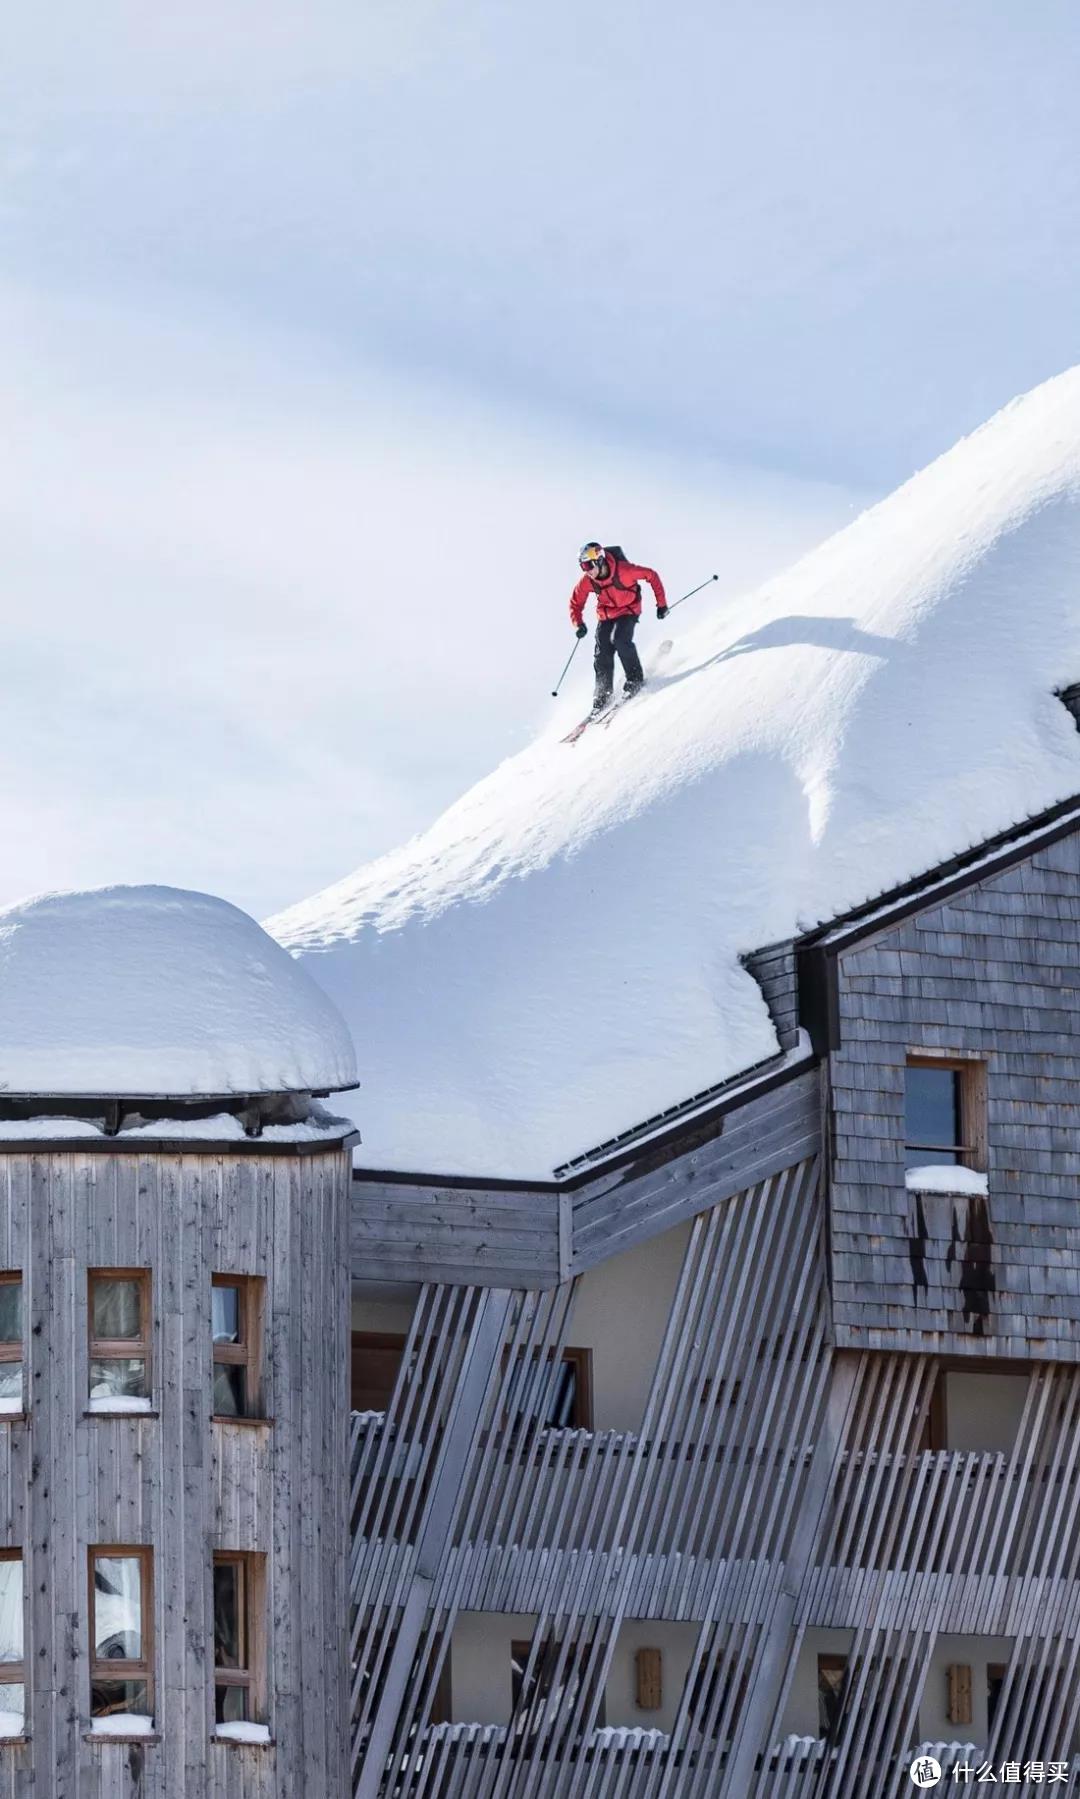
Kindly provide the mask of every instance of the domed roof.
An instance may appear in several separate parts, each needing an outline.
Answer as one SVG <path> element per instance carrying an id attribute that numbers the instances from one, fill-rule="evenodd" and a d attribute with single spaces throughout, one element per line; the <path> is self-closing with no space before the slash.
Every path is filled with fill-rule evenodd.
<path id="1" fill-rule="evenodd" d="M 828 920 L 1080 792 L 1080 736 L 1054 691 L 1080 680 L 1080 367 L 1029 393 L 789 570 L 739 601 L 719 601 L 713 588 L 660 627 L 646 616 L 640 635 L 647 673 L 651 647 L 670 636 L 670 653 L 655 662 L 645 692 L 571 745 L 561 740 L 589 702 L 580 692 L 532 744 L 471 790 L 423 835 L 268 923 L 352 1018 L 364 1017 L 365 1159 L 371 1166 L 535 1177 L 778 1052 L 762 993 L 739 957 Z"/>
<path id="2" fill-rule="evenodd" d="M 88 891 L 48 893 L 0 910 L 0 1094 L 7 1098 L 31 1095 L 182 1097 L 342 1089 L 356 1084 L 355 1057 L 347 1026 L 334 1005 L 299 965 L 244 912 L 217 897 L 160 886 L 117 886 Z"/>

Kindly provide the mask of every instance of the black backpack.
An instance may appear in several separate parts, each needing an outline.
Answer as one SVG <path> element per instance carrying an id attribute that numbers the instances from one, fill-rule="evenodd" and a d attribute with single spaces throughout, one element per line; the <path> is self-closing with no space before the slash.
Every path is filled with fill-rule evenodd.
<path id="1" fill-rule="evenodd" d="M 622 591 L 627 592 L 633 591 L 636 595 L 639 603 L 641 599 L 640 583 L 625 584 L 619 578 L 618 569 L 620 564 L 626 563 L 628 559 L 622 547 L 618 545 L 604 545 L 604 553 L 613 569 L 613 584 Z"/>

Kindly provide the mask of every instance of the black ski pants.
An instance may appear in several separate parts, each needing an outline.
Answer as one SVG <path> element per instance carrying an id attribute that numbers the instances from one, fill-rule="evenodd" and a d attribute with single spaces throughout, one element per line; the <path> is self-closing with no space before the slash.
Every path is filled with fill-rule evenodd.
<path id="1" fill-rule="evenodd" d="M 633 691 L 643 683 L 644 677 L 640 658 L 633 642 L 633 634 L 639 618 L 634 614 L 624 613 L 614 618 L 602 619 L 597 623 L 594 653 L 595 684 L 593 709 L 606 705 L 611 696 L 613 686 L 615 654 L 618 654 L 626 679 L 626 692 Z"/>

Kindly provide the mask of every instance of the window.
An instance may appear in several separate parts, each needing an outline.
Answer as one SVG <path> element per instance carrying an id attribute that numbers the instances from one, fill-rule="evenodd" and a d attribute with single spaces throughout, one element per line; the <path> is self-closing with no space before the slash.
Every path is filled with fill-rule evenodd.
<path id="1" fill-rule="evenodd" d="M 842 1712 L 847 1680 L 847 1657 L 835 1654 L 819 1654 L 817 1658 L 818 1710 L 818 1735 L 823 1738 L 831 1738 L 837 1729 Z"/>
<path id="2" fill-rule="evenodd" d="M 905 1085 L 905 1148 L 907 1168 L 931 1165 L 961 1165 L 975 1169 L 986 1169 L 986 1115 L 985 1064 L 975 1061 L 912 1055 L 907 1058 Z"/>
<path id="3" fill-rule="evenodd" d="M 986 1667 L 987 1689 L 987 1730 L 989 1735 L 993 1730 L 1007 1671 L 1007 1663 L 988 1663 Z"/>
<path id="4" fill-rule="evenodd" d="M 19 1550 L 0 1550 L 0 1737 L 21 1735 L 25 1726 L 24 1620 L 23 1562 Z"/>
<path id="5" fill-rule="evenodd" d="M 213 1412 L 216 1417 L 258 1417 L 261 1407 L 261 1358 L 263 1281 L 258 1278 L 222 1274 L 213 1276 L 211 1292 L 213 1355 Z"/>
<path id="6" fill-rule="evenodd" d="M 152 1551 L 148 1548 L 102 1547 L 89 1550 L 89 1599 L 91 1716 L 98 1719 L 117 1714 L 153 1715 L 152 1646 Z"/>
<path id="7" fill-rule="evenodd" d="M 974 1363 L 967 1357 L 962 1367 L 943 1367 L 937 1374 L 921 1446 L 924 1450 L 1012 1453 L 1025 1407 L 1029 1378 L 1027 1367 L 1004 1372 Z"/>
<path id="8" fill-rule="evenodd" d="M 944 1370 L 938 1370 L 931 1393 L 926 1417 L 923 1424 L 921 1439 L 918 1446 L 921 1451 L 940 1452 L 949 1449 L 948 1412 L 946 1375 Z"/>
<path id="9" fill-rule="evenodd" d="M 263 1643 L 264 1617 L 263 1583 L 264 1557 L 241 1553 L 217 1553 L 213 1559 L 215 1717 L 218 1724 L 254 1722 L 264 1703 L 261 1675 L 265 1660 Z"/>
<path id="10" fill-rule="evenodd" d="M 405 1334 L 361 1331 L 353 1331 L 351 1335 L 351 1410 L 359 1412 L 385 1412 L 388 1408 L 406 1342 Z"/>
<path id="11" fill-rule="evenodd" d="M 580 1347 L 567 1347 L 558 1358 L 550 1351 L 542 1360 L 539 1353 L 534 1353 L 528 1371 L 521 1355 L 506 1382 L 506 1421 L 519 1423 L 528 1418 L 538 1418 L 543 1425 L 552 1428 L 574 1428 L 588 1430 L 592 1428 L 591 1350 Z"/>
<path id="12" fill-rule="evenodd" d="M 531 1639 L 512 1639 L 511 1644 L 511 1707 L 514 1714 L 518 1714 L 523 1708 L 523 1701 L 533 1696 L 544 1697 L 549 1690 L 550 1681 L 546 1666 L 550 1659 L 550 1646 L 545 1644 L 541 1649 L 530 1682 L 526 1684 L 526 1675 L 532 1644 Z"/>
<path id="13" fill-rule="evenodd" d="M 91 1407 L 108 1410 L 119 1402 L 119 1409 L 125 1409 L 124 1402 L 141 1401 L 140 1409 L 149 1408 L 151 1368 L 150 1345 L 150 1271 L 144 1270 L 91 1270 L 89 1276 L 89 1395 Z"/>
<path id="14" fill-rule="evenodd" d="M 548 1638 L 539 1643 L 535 1662 L 530 1673 L 529 1661 L 534 1639 L 512 1639 L 511 1644 L 511 1703 L 514 1727 L 518 1732 L 537 1729 L 536 1721 L 527 1722 L 543 1702 L 553 1699 L 560 1712 L 565 1714 L 565 1708 L 579 1702 L 583 1677 L 582 1662 L 588 1660 L 588 1643 L 575 1641 L 563 1655 L 563 1645 L 556 1639 Z M 605 1723 L 605 1700 L 601 1694 L 596 1719 L 597 1726 Z M 588 1672 L 590 1681 L 595 1680 L 599 1670 L 595 1666 Z"/>
<path id="15" fill-rule="evenodd" d="M 16 1272 L 0 1272 L 0 1414 L 21 1413 L 24 1405 L 23 1370 L 22 1277 Z"/>

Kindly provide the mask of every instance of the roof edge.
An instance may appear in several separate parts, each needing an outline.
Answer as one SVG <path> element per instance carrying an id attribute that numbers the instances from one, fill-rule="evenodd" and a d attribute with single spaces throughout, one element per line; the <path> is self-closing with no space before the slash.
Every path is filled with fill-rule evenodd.
<path id="1" fill-rule="evenodd" d="M 163 1153 L 186 1156 L 297 1157 L 335 1153 L 351 1148 L 360 1141 L 359 1133 L 353 1129 L 338 1136 L 292 1142 L 268 1141 L 264 1138 L 213 1139 L 162 1137 L 127 1138 L 116 1136 L 4 1139 L 0 1125 L 0 1156 L 39 1154 L 145 1155 Z"/>
<path id="2" fill-rule="evenodd" d="M 825 949 L 832 954 L 870 935 L 994 876 L 1026 859 L 1035 850 L 1062 839 L 1080 830 L 1080 793 L 1022 821 L 922 873 L 791 939 L 798 950 Z"/>
<path id="3" fill-rule="evenodd" d="M 566 1178 L 536 1179 L 353 1167 L 353 1181 L 362 1184 L 437 1187 L 448 1190 L 558 1194 L 570 1194 L 631 1166 L 645 1152 L 653 1162 L 658 1152 L 669 1151 L 671 1159 L 722 1131 L 725 1118 L 742 1106 L 810 1071 L 819 1060 L 806 1031 L 801 1032 L 798 1046 L 749 1069 L 740 1070 L 728 1080 L 669 1110 L 679 1113 L 674 1121 L 667 1112 L 628 1130 L 618 1142 L 625 1145 L 594 1161 L 591 1151 L 560 1167 L 569 1171 Z"/>

